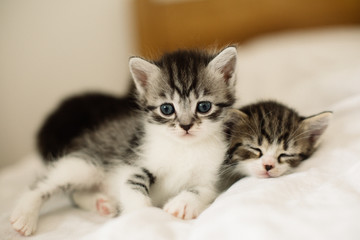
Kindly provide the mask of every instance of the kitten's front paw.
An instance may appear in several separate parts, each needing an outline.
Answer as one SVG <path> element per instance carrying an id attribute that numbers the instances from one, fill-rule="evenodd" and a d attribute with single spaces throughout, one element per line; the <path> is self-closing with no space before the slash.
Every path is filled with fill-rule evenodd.
<path id="1" fill-rule="evenodd" d="M 196 197 L 188 194 L 180 194 L 172 199 L 166 204 L 165 205 L 163 209 L 167 212 L 176 217 L 179 218 L 186 220 L 194 219 L 204 210 L 206 206 Z"/>
<path id="2" fill-rule="evenodd" d="M 16 209 L 15 209 L 10 218 L 10 222 L 11 222 L 13 228 L 22 235 L 27 236 L 28 236 L 34 233 L 36 229 L 38 219 L 38 215 L 32 211 L 24 211 L 24 209 L 18 208 Z"/>
<path id="3" fill-rule="evenodd" d="M 96 207 L 97 211 L 100 215 L 110 217 L 114 217 L 118 215 L 118 209 L 116 204 L 112 202 L 108 199 L 104 198 L 98 198 L 96 201 Z"/>

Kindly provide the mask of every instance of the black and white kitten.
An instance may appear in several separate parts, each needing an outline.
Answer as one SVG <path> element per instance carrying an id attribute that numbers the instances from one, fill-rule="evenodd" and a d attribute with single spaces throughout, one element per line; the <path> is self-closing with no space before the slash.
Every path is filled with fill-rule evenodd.
<path id="1" fill-rule="evenodd" d="M 41 206 L 53 194 L 60 191 L 73 193 L 74 201 L 82 207 L 90 209 L 97 205 L 99 211 L 105 208 L 104 214 L 112 214 L 116 210 L 111 208 L 114 204 L 105 205 L 107 201 L 114 201 L 122 213 L 149 206 L 161 207 L 170 214 L 183 219 L 192 219 L 199 215 L 214 199 L 218 193 L 216 186 L 219 171 L 228 147 L 223 129 L 223 124 L 225 116 L 235 101 L 235 75 L 237 52 L 234 47 L 229 47 L 216 54 L 199 51 L 179 51 L 164 55 L 160 60 L 152 62 L 138 57 L 131 58 L 129 62 L 130 69 L 136 88 L 139 111 L 130 111 L 120 117 L 110 118 L 102 123 L 90 122 L 91 127 L 87 130 L 67 137 L 62 149 L 49 167 L 47 174 L 20 198 L 11 216 L 12 227 L 23 235 L 30 235 L 35 231 Z"/>
<path id="2" fill-rule="evenodd" d="M 227 154 L 227 158 L 222 169 L 224 174 L 223 181 L 231 183 L 245 176 L 251 176 L 261 178 L 278 177 L 291 172 L 305 160 L 309 158 L 314 152 L 318 146 L 320 138 L 328 126 L 332 113 L 328 111 L 307 117 L 302 117 L 294 110 L 284 105 L 274 101 L 263 101 L 242 107 L 240 110 L 233 109 L 229 114 L 228 129 L 231 139 L 230 147 Z"/>

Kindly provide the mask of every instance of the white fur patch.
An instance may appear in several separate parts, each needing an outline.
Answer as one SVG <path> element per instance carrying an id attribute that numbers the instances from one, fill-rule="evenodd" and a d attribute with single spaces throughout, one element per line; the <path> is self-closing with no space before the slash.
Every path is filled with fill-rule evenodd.
<path id="1" fill-rule="evenodd" d="M 146 207 L 153 206 L 150 198 L 142 193 L 131 188 L 127 183 L 127 182 L 132 175 L 136 174 L 140 171 L 140 167 L 136 166 L 121 165 L 111 174 L 109 175 L 107 180 L 109 188 L 109 192 L 115 196 L 118 200 L 121 206 L 121 213 L 125 213 L 140 209 Z"/>
<path id="2" fill-rule="evenodd" d="M 144 149 L 144 158 L 143 163 L 146 168 L 156 176 L 156 182 L 152 187 L 150 193 L 153 203 L 157 206 L 162 207 L 166 201 L 184 190 L 194 188 L 200 188 L 203 190 L 198 194 L 203 197 L 202 201 L 207 202 L 212 201 L 216 194 L 213 188 L 217 179 L 217 174 L 224 157 L 226 149 L 226 145 L 220 132 L 215 132 L 205 138 L 199 138 L 198 141 L 194 140 L 188 143 L 184 140 L 180 142 L 172 138 L 162 136 L 164 132 L 160 132 L 158 128 L 165 127 L 148 124 L 147 129 L 149 134 Z M 205 195 L 204 192 L 211 192 L 212 194 L 206 193 Z"/>
<path id="3" fill-rule="evenodd" d="M 38 216 L 42 202 L 41 201 L 41 197 L 39 198 L 38 194 L 32 192 L 28 192 L 24 194 L 18 202 L 15 209 L 14 209 L 12 215 L 11 213 L 10 221 L 14 229 L 22 235 L 28 236 L 34 233 L 36 229 L 38 220 Z"/>
<path id="4" fill-rule="evenodd" d="M 208 204 L 200 199 L 199 198 L 196 194 L 190 192 L 184 191 L 178 195 L 171 199 L 165 204 L 164 209 L 165 211 L 174 216 L 186 220 L 194 219 L 195 218 L 206 208 Z"/>
<path id="5" fill-rule="evenodd" d="M 28 236 L 35 232 L 38 220 L 39 212 L 43 202 L 53 194 L 58 191 L 63 187 L 69 184 L 76 186 L 78 188 L 89 188 L 99 182 L 103 179 L 101 172 L 94 166 L 81 159 L 72 157 L 65 157 L 56 162 L 54 166 L 50 168 L 46 178 L 42 181 L 38 182 L 35 188 L 25 193 L 19 200 L 10 218 L 11 223 L 14 229 L 23 235 Z"/>

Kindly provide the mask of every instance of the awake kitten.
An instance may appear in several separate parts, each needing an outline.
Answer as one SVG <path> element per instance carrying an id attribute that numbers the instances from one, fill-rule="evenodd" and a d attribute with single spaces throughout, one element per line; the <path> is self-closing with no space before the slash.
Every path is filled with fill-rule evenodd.
<path id="1" fill-rule="evenodd" d="M 319 139 L 326 129 L 333 113 L 329 112 L 324 112 L 308 117 L 300 117 L 294 110 L 274 101 L 264 101 L 245 106 L 238 110 L 233 110 L 230 114 L 230 121 L 228 122 L 229 132 L 231 135 L 231 145 L 228 151 L 223 171 L 231 175 L 234 181 L 244 176 L 251 176 L 263 178 L 278 177 L 288 173 L 313 154 L 319 143 Z"/>
<path id="2" fill-rule="evenodd" d="M 46 175 L 32 186 L 19 201 L 10 219 L 15 230 L 24 235 L 30 235 L 35 231 L 41 205 L 56 192 L 72 192 L 75 203 L 86 209 L 96 208 L 100 213 L 115 215 L 117 209 L 110 206 L 118 206 L 121 212 L 128 212 L 149 206 L 156 206 L 179 218 L 190 219 L 197 217 L 214 199 L 218 193 L 216 186 L 218 179 L 218 172 L 222 164 L 228 145 L 223 128 L 225 116 L 235 101 L 235 75 L 237 52 L 234 47 L 228 47 L 216 55 L 201 51 L 179 51 L 164 55 L 160 60 L 152 62 L 138 57 L 131 58 L 129 62 L 130 69 L 136 88 L 139 110 L 130 110 L 128 114 L 122 114 L 117 117 L 89 123 L 89 128 L 68 137 L 56 158 L 51 161 Z M 56 137 L 54 130 L 57 121 L 55 117 L 49 119 L 47 130 L 43 130 L 42 141 L 46 142 L 48 137 Z M 51 153 L 60 149 L 45 146 L 40 143 L 45 153 Z"/>

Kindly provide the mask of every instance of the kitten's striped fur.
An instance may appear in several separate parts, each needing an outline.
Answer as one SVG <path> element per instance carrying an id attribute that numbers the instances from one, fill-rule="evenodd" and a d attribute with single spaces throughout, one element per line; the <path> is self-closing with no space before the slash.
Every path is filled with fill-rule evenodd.
<path id="1" fill-rule="evenodd" d="M 303 161 L 312 155 L 318 145 L 320 136 L 323 134 L 327 127 L 332 114 L 331 112 L 323 112 L 313 116 L 307 117 L 302 117 L 294 110 L 284 105 L 274 101 L 263 101 L 242 107 L 240 110 L 233 110 L 230 115 L 230 119 L 228 123 L 229 132 L 231 135 L 231 144 L 227 154 L 227 158 L 223 170 L 231 175 L 236 175 L 235 180 L 241 176 L 270 177 L 277 177 L 287 173 L 298 166 Z"/>
<path id="2" fill-rule="evenodd" d="M 190 219 L 200 214 L 217 195 L 216 185 L 218 178 L 218 172 L 224 158 L 228 144 L 223 129 L 223 122 L 228 111 L 235 101 L 235 90 L 237 53 L 235 47 L 229 47 L 216 54 L 200 51 L 179 51 L 167 54 L 157 61 L 148 61 L 138 57 L 131 58 L 129 62 L 130 70 L 136 87 L 137 109 L 129 110 L 129 114 L 123 114 L 122 107 L 118 106 L 121 113 L 99 121 L 95 119 L 83 125 L 77 124 L 71 135 L 67 135 L 58 147 L 54 144 L 47 145 L 48 140 L 57 137 L 58 131 L 55 126 L 63 126 L 62 131 L 66 131 L 66 126 L 73 123 L 68 119 L 79 120 L 73 117 L 68 118 L 66 109 L 69 105 L 61 107 L 50 117 L 39 135 L 39 147 L 44 157 L 55 156 L 46 176 L 36 183 L 20 200 L 11 217 L 12 226 L 23 235 L 30 235 L 35 231 L 39 212 L 42 204 L 56 192 L 72 192 L 74 201 L 77 205 L 87 209 L 92 209 L 96 206 L 99 213 L 115 215 L 117 209 L 126 212 L 149 206 L 156 206 L 179 218 Z M 76 103 L 74 99 L 69 103 Z"/>

